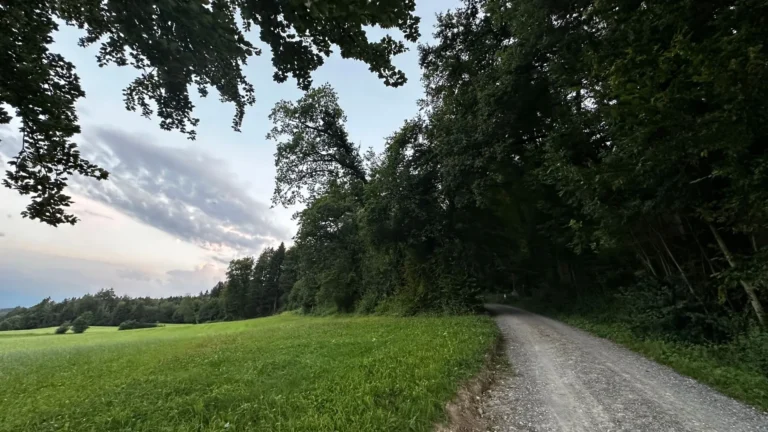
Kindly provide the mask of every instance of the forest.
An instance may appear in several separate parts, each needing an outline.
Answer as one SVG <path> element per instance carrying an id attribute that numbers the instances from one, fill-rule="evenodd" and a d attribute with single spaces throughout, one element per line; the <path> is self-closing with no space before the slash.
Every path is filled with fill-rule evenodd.
<path id="1" fill-rule="evenodd" d="M 694 1 L 586 0 L 465 0 L 462 7 L 439 16 L 434 43 L 418 46 L 424 91 L 419 114 L 389 136 L 383 152 L 366 151 L 348 138 L 344 110 L 330 85 L 312 86 L 299 100 L 278 102 L 269 118 L 274 127 L 267 137 L 276 144 L 274 205 L 303 205 L 296 215 L 299 228 L 291 248 L 266 249 L 259 257 L 231 261 L 224 283 L 197 297 L 158 300 L 119 298 L 107 291 L 64 304 L 47 301 L 30 309 L 11 311 L 0 325 L 27 319 L 21 327 L 60 324 L 44 318 L 17 318 L 57 309 L 56 320 L 70 319 L 91 302 L 105 305 L 96 323 L 114 324 L 124 317 L 116 311 L 131 309 L 132 319 L 168 322 L 195 322 L 263 316 L 291 308 L 316 313 L 339 312 L 415 314 L 423 312 L 460 313 L 480 310 L 484 294 L 511 293 L 549 305 L 605 311 L 625 318 L 637 331 L 662 334 L 688 342 L 727 342 L 767 325 L 764 305 L 768 299 L 768 31 L 768 4 L 761 0 Z"/>
<path id="2" fill-rule="evenodd" d="M 275 204 L 304 203 L 294 247 L 298 274 L 287 303 L 311 311 L 331 306 L 340 311 L 417 313 L 423 311 L 462 312 L 479 308 L 482 294 L 512 292 L 549 304 L 608 311 L 627 318 L 638 331 L 663 334 L 691 342 L 726 342 L 766 324 L 768 223 L 768 5 L 761 1 L 537 1 L 466 0 L 463 7 L 439 17 L 434 43 L 419 47 L 425 95 L 419 114 L 390 135 L 383 153 L 364 152 L 347 138 L 344 113 L 333 90 L 327 86 L 314 87 L 302 99 L 277 104 L 270 117 L 275 125 L 269 137 L 277 142 Z"/>

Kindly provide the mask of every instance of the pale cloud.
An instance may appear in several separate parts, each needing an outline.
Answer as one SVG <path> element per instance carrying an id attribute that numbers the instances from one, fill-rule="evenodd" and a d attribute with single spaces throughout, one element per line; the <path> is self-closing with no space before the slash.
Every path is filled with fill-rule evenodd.
<path id="1" fill-rule="evenodd" d="M 256 253 L 266 245 L 290 238 L 290 228 L 277 221 L 277 215 L 268 205 L 253 198 L 224 161 L 205 153 L 190 148 L 182 149 L 156 145 L 151 138 L 106 127 L 96 127 L 83 134 L 80 144 L 83 156 L 109 170 L 110 178 L 102 182 L 76 176 L 70 182 L 71 193 L 85 197 L 113 208 L 129 216 L 178 238 L 209 250 L 231 254 L 244 253 Z M 20 147 L 18 136 L 4 127 L 0 136 L 0 157 L 10 158 Z M 86 209 L 81 211 L 85 214 L 110 219 L 106 215 Z"/>
<path id="2" fill-rule="evenodd" d="M 87 215 L 93 216 L 99 218 L 107 219 L 110 220 L 114 220 L 114 218 L 110 216 L 91 210 L 87 209 L 83 209 L 85 210 L 80 210 L 81 213 Z"/>
<path id="3" fill-rule="evenodd" d="M 223 256 L 215 255 L 210 258 L 222 264 L 228 265 L 231 261 L 234 258 L 230 256 Z"/>
<path id="4" fill-rule="evenodd" d="M 265 245 L 286 239 L 290 236 L 289 228 L 275 221 L 275 216 L 268 205 L 251 197 L 243 186 L 239 184 L 225 162 L 200 151 L 157 146 L 148 138 L 108 128 L 97 128 L 95 132 L 86 134 L 86 141 L 82 146 L 84 155 L 110 171 L 110 179 L 104 182 L 82 179 L 73 182 L 73 192 L 110 206 L 143 222 L 177 237 L 212 251 L 230 251 L 255 253 Z"/>
<path id="5" fill-rule="evenodd" d="M 213 264 L 207 263 L 196 267 L 191 270 L 173 270 L 166 272 L 167 279 L 164 285 L 172 290 L 179 291 L 183 291 L 186 293 L 195 293 L 211 289 L 218 282 L 223 279 L 223 269 Z"/>
<path id="6" fill-rule="evenodd" d="M 134 280 L 138 281 L 149 282 L 153 280 L 153 276 L 149 273 L 135 269 L 119 269 L 117 272 L 117 276 L 123 279 Z"/>
<path id="7" fill-rule="evenodd" d="M 136 267 L 134 268 L 109 262 L 60 256 L 30 251 L 4 251 L 0 248 L 0 308 L 14 306 L 11 294 L 21 294 L 37 302 L 49 296 L 56 300 L 95 292 L 103 288 L 114 288 L 119 295 L 162 297 L 192 294 L 211 289 L 219 280 L 223 280 L 225 268 L 211 263 L 206 263 L 184 269 L 156 270 Z"/>

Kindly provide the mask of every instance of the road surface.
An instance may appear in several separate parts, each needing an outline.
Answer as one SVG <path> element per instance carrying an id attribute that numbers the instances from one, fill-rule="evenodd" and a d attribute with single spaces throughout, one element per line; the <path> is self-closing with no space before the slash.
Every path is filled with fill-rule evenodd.
<path id="1" fill-rule="evenodd" d="M 483 402 L 482 408 L 490 431 L 571 432 L 616 431 L 650 432 L 655 431 L 732 431 L 737 432 L 768 431 L 768 415 L 720 394 L 708 387 L 606 340 L 595 337 L 557 321 L 508 306 L 488 305 L 505 337 L 505 349 L 514 372 L 494 385 Z"/>

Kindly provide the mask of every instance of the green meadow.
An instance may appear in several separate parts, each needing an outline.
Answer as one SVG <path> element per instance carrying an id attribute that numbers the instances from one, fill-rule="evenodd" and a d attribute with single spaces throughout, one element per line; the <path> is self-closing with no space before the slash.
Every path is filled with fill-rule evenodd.
<path id="1" fill-rule="evenodd" d="M 126 331 L 108 327 L 94 327 L 82 334 L 55 335 L 52 329 L 0 332 L 0 431 L 427 431 L 443 420 L 445 403 L 452 398 L 461 382 L 479 370 L 498 333 L 491 320 L 485 317 L 306 317 L 285 313 L 274 317 L 235 322 L 172 326 Z"/>

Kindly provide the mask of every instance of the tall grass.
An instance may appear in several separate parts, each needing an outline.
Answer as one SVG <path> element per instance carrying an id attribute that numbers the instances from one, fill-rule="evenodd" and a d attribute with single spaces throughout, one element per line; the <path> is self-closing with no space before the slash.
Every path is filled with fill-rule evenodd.
<path id="1" fill-rule="evenodd" d="M 120 332 L 115 329 L 63 335 L 5 332 L 0 344 L 0 431 L 396 431 L 428 431 L 442 418 L 444 403 L 452 397 L 461 381 L 476 373 L 498 332 L 490 319 L 483 317 L 341 317 L 317 318 L 283 315 L 275 317 L 239 322 L 167 327 Z"/>

